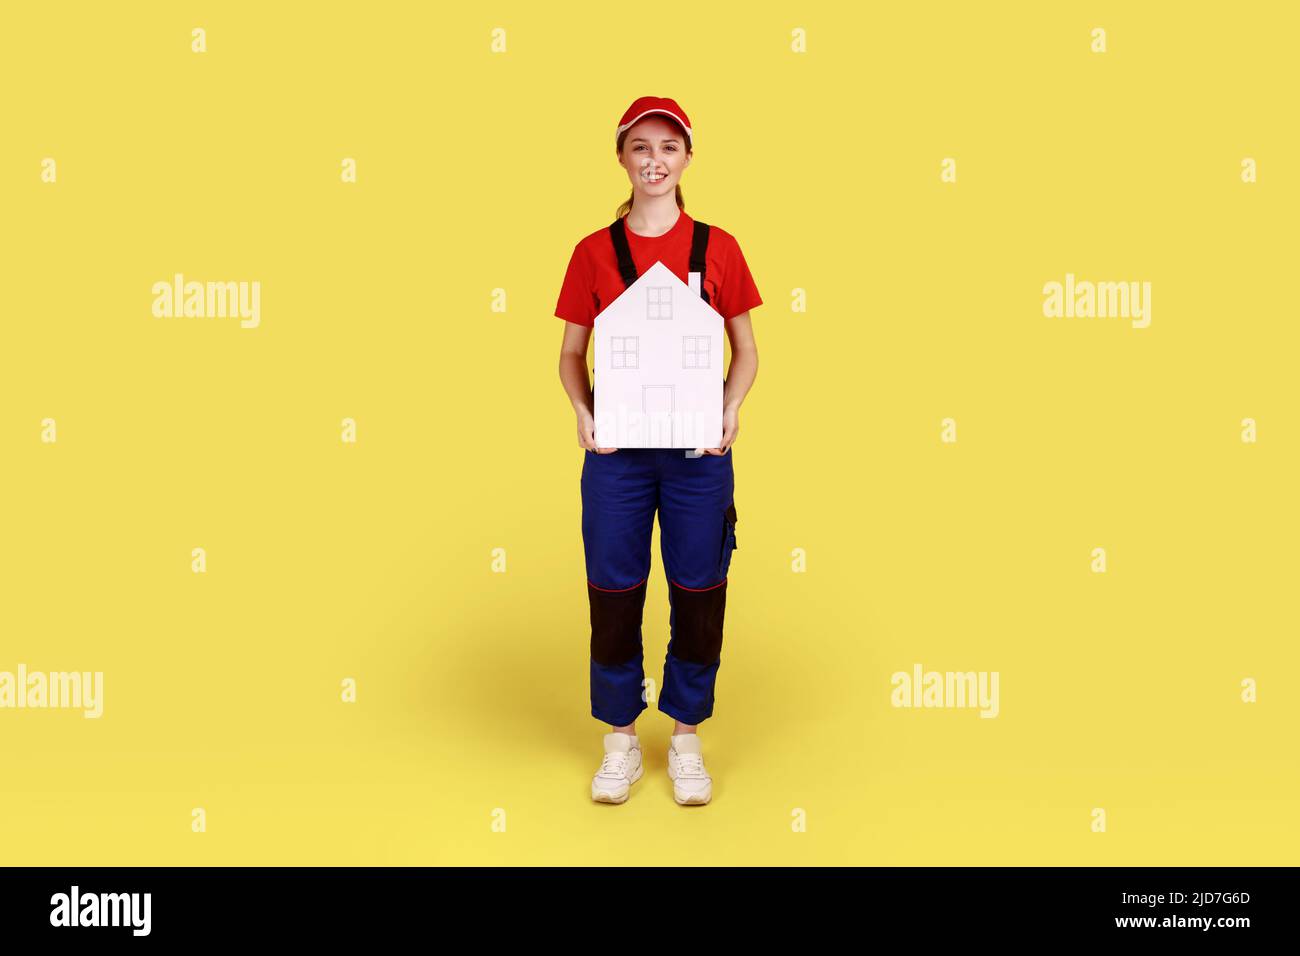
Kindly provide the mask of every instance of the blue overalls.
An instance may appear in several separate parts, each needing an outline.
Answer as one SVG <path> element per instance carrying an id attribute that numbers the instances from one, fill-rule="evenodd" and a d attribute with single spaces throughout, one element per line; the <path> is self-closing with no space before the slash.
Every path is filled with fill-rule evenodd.
<path id="1" fill-rule="evenodd" d="M 655 512 L 659 514 L 661 550 L 670 600 L 670 637 L 657 709 L 686 724 L 698 724 L 712 715 L 723 633 L 728 568 L 736 546 L 733 453 L 687 457 L 684 449 L 624 448 L 604 454 L 586 450 L 581 479 L 583 534 L 591 624 L 590 671 L 592 717 L 614 726 L 627 726 L 648 706 L 643 693 L 644 669 L 641 625 L 651 560 L 651 543 Z M 620 218 L 610 228 L 622 276 L 629 286 L 637 277 Z M 703 279 L 708 226 L 697 222 L 691 254 L 691 270 L 700 272 L 700 292 L 707 302 Z"/>

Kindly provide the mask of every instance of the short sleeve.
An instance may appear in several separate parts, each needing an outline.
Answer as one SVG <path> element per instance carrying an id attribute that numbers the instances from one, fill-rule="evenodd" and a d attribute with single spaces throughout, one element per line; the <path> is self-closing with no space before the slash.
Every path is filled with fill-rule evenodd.
<path id="1" fill-rule="evenodd" d="M 721 284 L 717 291 L 717 301 L 714 308 L 728 321 L 762 304 L 762 300 L 739 244 L 733 237 L 728 236 L 729 240 Z"/>
<path id="2" fill-rule="evenodd" d="M 579 325 L 593 326 L 596 313 L 596 298 L 589 256 L 580 242 L 573 250 L 558 298 L 554 315 Z"/>

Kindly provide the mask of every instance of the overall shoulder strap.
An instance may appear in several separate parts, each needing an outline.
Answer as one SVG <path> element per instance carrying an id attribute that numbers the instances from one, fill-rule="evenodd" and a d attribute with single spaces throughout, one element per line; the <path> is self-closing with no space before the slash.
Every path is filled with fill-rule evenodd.
<path id="1" fill-rule="evenodd" d="M 694 223 L 694 229 L 690 256 L 689 271 L 700 273 L 700 289 L 701 295 L 705 302 L 709 303 L 709 298 L 704 286 L 706 254 L 710 230 L 709 225 L 697 220 Z"/>
<path id="2" fill-rule="evenodd" d="M 618 262 L 619 271 L 626 287 L 630 287 L 636 280 L 638 276 L 624 229 L 624 217 L 619 217 L 610 225 L 609 229 Z"/>

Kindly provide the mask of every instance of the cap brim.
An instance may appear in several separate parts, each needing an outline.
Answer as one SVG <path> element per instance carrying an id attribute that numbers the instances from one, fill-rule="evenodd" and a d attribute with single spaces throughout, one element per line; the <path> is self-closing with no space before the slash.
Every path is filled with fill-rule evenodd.
<path id="1" fill-rule="evenodd" d="M 691 128 L 682 123 L 681 119 L 670 111 L 659 108 L 653 108 L 642 112 L 625 124 L 617 127 L 616 138 L 644 118 L 651 115 L 664 115 L 685 132 L 688 144 L 692 142 L 692 133 Z"/>

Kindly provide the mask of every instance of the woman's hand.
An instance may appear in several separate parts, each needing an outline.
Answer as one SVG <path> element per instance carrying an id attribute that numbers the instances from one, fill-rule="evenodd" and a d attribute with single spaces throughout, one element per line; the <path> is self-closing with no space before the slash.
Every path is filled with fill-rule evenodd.
<path id="1" fill-rule="evenodd" d="M 737 435 L 739 426 L 738 419 L 738 407 L 724 407 L 723 422 L 723 433 L 719 448 L 696 449 L 703 453 L 717 455 L 727 454 Z"/>
<path id="2" fill-rule="evenodd" d="M 580 408 L 577 412 L 577 429 L 578 443 L 586 449 L 594 451 L 600 454 L 604 454 L 617 451 L 617 448 L 598 448 L 595 443 L 594 426 L 594 420 L 592 414 L 585 408 Z"/>

